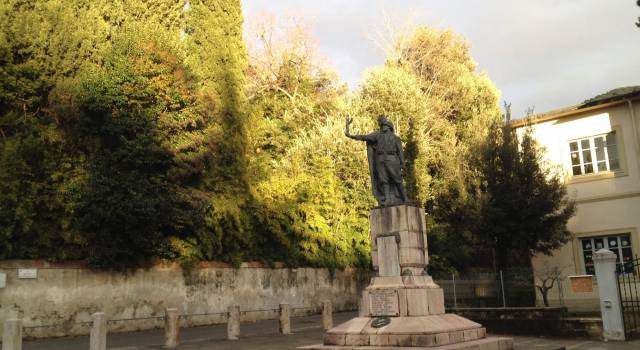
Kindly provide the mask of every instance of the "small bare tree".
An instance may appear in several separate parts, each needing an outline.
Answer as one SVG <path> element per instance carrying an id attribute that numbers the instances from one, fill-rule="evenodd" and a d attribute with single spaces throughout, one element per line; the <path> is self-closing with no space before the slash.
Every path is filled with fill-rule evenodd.
<path id="1" fill-rule="evenodd" d="M 563 278 L 563 272 L 564 268 L 558 266 L 550 267 L 546 266 L 546 267 L 535 272 L 535 276 L 536 282 L 535 286 L 542 296 L 545 308 L 550 306 L 549 301 L 549 292 L 553 289 L 555 285 L 560 284 Z"/>

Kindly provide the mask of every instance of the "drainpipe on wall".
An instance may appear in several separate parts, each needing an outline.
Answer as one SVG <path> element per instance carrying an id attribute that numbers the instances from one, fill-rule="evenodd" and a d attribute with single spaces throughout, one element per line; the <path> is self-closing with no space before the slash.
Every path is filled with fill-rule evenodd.
<path id="1" fill-rule="evenodd" d="M 638 134 L 638 130 L 636 122 L 636 117 L 631 100 L 627 100 L 627 102 L 629 109 L 630 115 L 632 122 L 633 135 L 635 148 L 636 148 L 636 157 L 640 157 L 640 135 Z M 639 171 L 640 169 L 640 161 L 639 159 L 638 163 Z"/>

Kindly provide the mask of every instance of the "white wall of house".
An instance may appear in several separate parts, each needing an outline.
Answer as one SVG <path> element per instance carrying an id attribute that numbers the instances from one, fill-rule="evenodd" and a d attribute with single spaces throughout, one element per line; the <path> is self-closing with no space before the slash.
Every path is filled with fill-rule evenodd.
<path id="1" fill-rule="evenodd" d="M 630 249 L 622 250 L 623 245 L 631 246 L 632 255 L 640 254 L 640 155 L 638 129 L 640 125 L 640 101 L 636 100 L 631 105 L 626 101 L 552 119 L 548 119 L 532 125 L 534 136 L 546 151 L 545 157 L 549 165 L 560 171 L 568 187 L 568 192 L 577 201 L 577 214 L 569 221 L 568 228 L 573 234 L 572 240 L 550 256 L 535 256 L 532 262 L 537 275 L 542 276 L 549 268 L 558 267 L 563 270 L 563 277 L 588 274 L 592 273 L 585 264 L 585 247 L 588 242 L 593 246 L 603 244 L 617 244 L 621 255 L 628 254 Z M 611 133 L 615 133 L 619 163 L 618 169 L 574 176 L 570 143 L 591 139 L 591 148 L 596 143 L 595 138 Z M 562 282 L 561 294 L 557 287 L 549 293 L 552 304 L 563 304 L 575 311 L 595 311 L 599 309 L 596 282 L 593 292 L 574 292 L 571 287 L 569 277 Z M 585 158 L 579 158 L 583 167 L 576 171 L 585 171 Z M 520 127 L 516 130 L 521 135 L 524 131 L 524 127 Z M 540 294 L 538 303 L 542 303 Z M 610 166 L 614 167 L 615 159 Z"/>

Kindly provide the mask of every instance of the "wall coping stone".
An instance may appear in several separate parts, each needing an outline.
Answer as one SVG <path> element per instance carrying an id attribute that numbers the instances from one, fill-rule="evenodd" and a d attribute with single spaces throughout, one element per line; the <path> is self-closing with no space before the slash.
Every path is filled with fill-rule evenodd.
<path id="1" fill-rule="evenodd" d="M 45 269 L 90 269 L 85 261 L 77 260 L 58 262 L 53 262 L 42 259 L 27 260 L 17 259 L 0 260 L 0 269 L 36 268 Z M 240 264 L 239 268 L 256 268 L 279 269 L 288 268 L 292 269 L 301 268 L 318 268 L 313 266 L 305 267 L 291 267 L 287 266 L 282 262 L 276 262 L 271 266 L 259 261 L 248 261 Z M 132 270 L 139 269 L 176 269 L 180 268 L 179 263 L 171 261 L 160 261 L 147 267 L 140 267 L 132 268 Z M 219 261 L 202 261 L 196 264 L 195 269 L 214 268 L 236 268 L 231 264 Z M 99 269 L 94 270 L 99 271 Z"/>

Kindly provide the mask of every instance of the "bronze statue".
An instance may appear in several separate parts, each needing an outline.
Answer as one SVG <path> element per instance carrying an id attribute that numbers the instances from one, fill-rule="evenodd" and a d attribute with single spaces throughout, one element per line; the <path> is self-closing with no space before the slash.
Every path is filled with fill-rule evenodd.
<path id="1" fill-rule="evenodd" d="M 404 166 L 404 157 L 400 138 L 394 134 L 394 125 L 383 115 L 378 116 L 379 131 L 364 135 L 354 135 L 350 134 L 349 129 L 352 119 L 347 117 L 346 122 L 345 135 L 350 138 L 366 142 L 369 167 L 373 193 L 377 200 L 380 206 L 388 206 L 407 202 L 406 192 L 402 183 L 402 170 Z"/>

